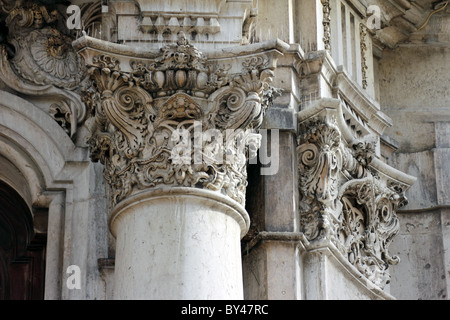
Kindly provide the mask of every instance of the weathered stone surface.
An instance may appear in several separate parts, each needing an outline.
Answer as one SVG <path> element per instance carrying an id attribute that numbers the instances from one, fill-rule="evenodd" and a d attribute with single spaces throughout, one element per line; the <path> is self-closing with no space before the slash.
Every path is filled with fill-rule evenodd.
<path id="1" fill-rule="evenodd" d="M 444 255 L 442 227 L 439 210 L 429 212 L 399 214 L 401 226 L 400 232 L 391 247 L 394 253 L 403 257 L 398 265 L 392 272 L 391 294 L 399 299 L 412 300 L 429 300 L 448 299 L 446 279 L 448 277 L 443 259 L 436 259 Z"/>

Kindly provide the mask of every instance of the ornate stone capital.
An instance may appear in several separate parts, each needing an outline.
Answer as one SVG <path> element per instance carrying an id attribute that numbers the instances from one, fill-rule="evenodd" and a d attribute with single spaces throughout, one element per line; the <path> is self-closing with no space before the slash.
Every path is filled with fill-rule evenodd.
<path id="1" fill-rule="evenodd" d="M 122 70 L 122 63 L 112 54 L 93 54 L 88 66 L 92 85 L 86 92 L 84 99 L 93 111 L 93 128 L 89 142 L 92 161 L 99 161 L 105 165 L 105 176 L 111 188 L 112 204 L 115 205 L 127 197 L 144 189 L 160 187 L 184 187 L 201 188 L 221 192 L 241 204 L 245 203 L 246 173 L 246 164 L 248 153 L 259 149 L 260 137 L 256 131 L 261 125 L 264 113 L 272 99 L 273 89 L 270 85 L 273 67 L 269 64 L 269 57 L 263 53 L 237 60 L 241 65 L 239 73 L 228 73 L 232 66 L 224 66 L 209 60 L 196 48 L 189 44 L 182 32 L 177 43 L 161 49 L 160 54 L 150 59 L 131 59 L 126 71 Z"/>
<path id="2" fill-rule="evenodd" d="M 381 161 L 376 158 L 376 139 L 370 134 L 356 138 L 351 135 L 341 112 L 346 109 L 338 99 L 334 110 L 324 103 L 323 108 L 318 107 L 315 114 L 307 110 L 304 114 L 311 113 L 305 118 L 300 120 L 298 146 L 299 189 L 301 196 L 300 214 L 302 231 L 310 242 L 327 243 L 337 248 L 350 264 L 376 286 L 383 288 L 389 282 L 390 276 L 388 272 L 389 265 L 398 263 L 399 258 L 390 255 L 388 247 L 399 230 L 399 222 L 395 211 L 407 203 L 405 192 L 411 185 L 411 178 L 386 165 L 380 165 Z"/>

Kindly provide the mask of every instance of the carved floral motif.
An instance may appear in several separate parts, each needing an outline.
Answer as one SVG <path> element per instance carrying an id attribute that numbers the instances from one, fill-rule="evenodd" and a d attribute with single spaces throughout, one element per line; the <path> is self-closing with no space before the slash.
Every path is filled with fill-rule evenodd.
<path id="1" fill-rule="evenodd" d="M 368 33 L 367 27 L 363 24 L 361 22 L 360 27 L 360 36 L 361 42 L 360 46 L 361 54 L 361 61 L 362 81 L 362 85 L 363 89 L 367 89 L 368 85 L 368 78 L 367 73 L 368 69 L 366 53 L 367 49 L 367 31 Z"/>
<path id="2" fill-rule="evenodd" d="M 300 146 L 298 150 L 302 194 L 310 200 L 314 199 L 326 204 L 333 206 L 338 193 L 337 186 L 338 173 L 342 166 L 342 157 L 340 148 L 340 132 L 336 125 L 322 122 L 317 122 L 314 124 L 309 124 L 307 129 L 301 138 Z"/>
<path id="3" fill-rule="evenodd" d="M 37 84 L 43 85 L 52 84 L 59 87 L 71 89 L 76 88 L 81 82 L 83 76 L 82 69 L 79 58 L 75 52 L 71 49 L 71 40 L 55 29 L 46 27 L 42 29 L 32 31 L 26 34 L 16 36 L 13 43 L 15 44 L 17 54 L 11 61 L 18 73 L 25 79 Z"/>
<path id="4" fill-rule="evenodd" d="M 366 141 L 356 141 L 350 146 L 346 146 L 337 125 L 330 120 L 312 119 L 301 124 L 298 150 L 301 203 L 301 218 L 302 230 L 309 241 L 330 240 L 357 270 L 376 285 L 383 288 L 389 281 L 388 265 L 399 263 L 399 259 L 390 255 L 388 250 L 393 237 L 398 233 L 399 223 L 395 211 L 407 202 L 404 194 L 405 188 L 394 182 L 381 177 L 369 167 L 374 157 L 374 144 Z"/>
<path id="5" fill-rule="evenodd" d="M 330 1 L 328 0 L 321 0 L 323 8 L 323 23 L 322 21 L 324 34 L 323 38 L 324 46 L 325 50 L 331 50 L 331 10 Z"/>
<path id="6" fill-rule="evenodd" d="M 372 177 L 362 179 L 355 179 L 342 186 L 340 200 L 343 206 L 342 211 L 335 226 L 335 233 L 334 242 L 341 252 L 348 257 L 348 261 L 352 264 L 371 281 L 382 288 L 389 282 L 390 278 L 388 271 L 389 266 L 399 263 L 399 257 L 391 256 L 388 250 L 392 240 L 399 230 L 399 221 L 395 212 L 403 204 L 404 196 L 389 188 L 384 186 L 376 179 Z"/>
<path id="7" fill-rule="evenodd" d="M 47 12 L 46 6 L 40 6 L 34 5 L 29 8 L 22 7 L 13 9 L 6 19 L 6 22 L 10 30 L 11 43 L 15 48 L 16 53 L 11 62 L 18 74 L 23 78 L 37 85 L 51 85 L 72 90 L 79 86 L 84 74 L 84 69 L 81 63 L 80 58 L 71 46 L 72 39 L 58 31 L 53 25 L 59 17 L 57 11 Z"/>
<path id="8" fill-rule="evenodd" d="M 84 121 L 87 113 L 78 93 L 81 86 L 86 77 L 86 69 L 81 62 L 81 58 L 72 47 L 72 37 L 60 27 L 65 21 L 63 16 L 56 10 L 49 11 L 45 5 L 29 2 L 6 0 L 0 0 L 0 7 L 7 16 L 5 21 L 8 32 L 7 41 L 3 42 L 0 50 L 2 61 L 0 73 L 5 83 L 13 90 L 33 97 L 44 96 L 51 101 L 48 106 L 48 112 L 72 138 L 75 138 L 78 126 Z"/>
<path id="9" fill-rule="evenodd" d="M 202 188 L 220 192 L 244 205 L 245 198 L 247 153 L 259 149 L 260 137 L 254 130 L 258 129 L 273 90 L 269 85 L 272 72 L 267 69 L 265 58 L 251 59 L 244 62 L 242 73 L 237 75 L 224 74 L 224 68 L 219 68 L 221 76 L 207 65 L 208 61 L 195 47 L 191 46 L 181 34 L 177 45 L 170 45 L 162 49 L 162 55 L 151 62 L 131 62 L 132 72 L 122 72 L 117 59 L 107 55 L 100 55 L 95 58 L 89 70 L 94 90 L 86 90 L 85 101 L 94 108 L 95 129 L 89 140 L 92 161 L 101 161 L 105 166 L 105 176 L 111 187 L 113 206 L 136 191 L 159 186 L 178 186 Z M 214 92 L 214 99 L 205 99 Z"/>

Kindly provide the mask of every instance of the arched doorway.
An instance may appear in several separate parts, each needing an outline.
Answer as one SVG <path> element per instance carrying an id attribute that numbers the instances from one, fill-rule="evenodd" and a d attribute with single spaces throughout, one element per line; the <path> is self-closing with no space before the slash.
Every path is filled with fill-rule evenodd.
<path id="1" fill-rule="evenodd" d="M 23 199 L 14 189 L 4 182 L 0 180 L 0 300 L 35 300 L 44 298 L 45 257 L 46 239 L 45 234 L 35 233 L 33 225 L 33 217 L 26 203 Z"/>

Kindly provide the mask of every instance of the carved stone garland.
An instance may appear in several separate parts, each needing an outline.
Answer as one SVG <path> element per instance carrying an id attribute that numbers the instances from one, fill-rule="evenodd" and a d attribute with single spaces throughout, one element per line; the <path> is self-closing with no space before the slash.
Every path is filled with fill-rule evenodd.
<path id="1" fill-rule="evenodd" d="M 323 8 L 323 23 L 322 21 L 323 26 L 324 36 L 323 35 L 324 49 L 327 50 L 331 50 L 331 10 L 330 1 L 328 0 L 321 0 Z"/>
<path id="2" fill-rule="evenodd" d="M 84 99 L 93 108 L 96 127 L 89 141 L 92 161 L 99 161 L 105 165 L 105 176 L 111 188 L 113 206 L 139 190 L 160 186 L 201 188 L 221 192 L 243 205 L 245 200 L 247 152 L 259 149 L 260 137 L 255 131 L 261 124 L 264 112 L 270 103 L 273 90 L 270 85 L 272 72 L 267 66 L 264 56 L 256 56 L 244 61 L 241 74 L 229 75 L 221 68 L 213 68 L 207 64 L 207 59 L 180 34 L 179 43 L 163 48 L 160 57 L 149 63 L 131 61 L 132 72 L 122 72 L 118 60 L 109 55 L 98 55 L 89 69 L 93 85 L 86 93 Z"/>
<path id="3" fill-rule="evenodd" d="M 367 89 L 368 85 L 368 78 L 367 73 L 368 69 L 366 53 L 367 49 L 367 34 L 368 30 L 366 26 L 365 25 L 361 23 L 360 26 L 360 36 L 361 42 L 360 46 L 361 52 L 361 61 L 362 81 L 362 85 L 363 89 Z"/>
<path id="4" fill-rule="evenodd" d="M 390 255 L 388 249 L 393 238 L 399 230 L 399 223 L 395 211 L 406 204 L 405 189 L 398 183 L 384 179 L 371 169 L 370 165 L 374 155 L 373 144 L 360 141 L 349 147 L 344 144 L 340 131 L 336 124 L 325 120 L 316 119 L 307 121 L 301 125 L 298 152 L 300 181 L 299 185 L 302 198 L 301 219 L 302 231 L 309 241 L 331 241 L 356 269 L 377 286 L 383 288 L 389 281 L 390 276 L 388 272 L 389 265 L 398 263 L 399 259 Z"/>

